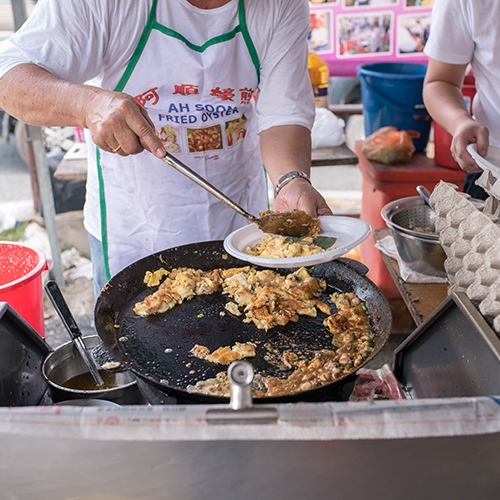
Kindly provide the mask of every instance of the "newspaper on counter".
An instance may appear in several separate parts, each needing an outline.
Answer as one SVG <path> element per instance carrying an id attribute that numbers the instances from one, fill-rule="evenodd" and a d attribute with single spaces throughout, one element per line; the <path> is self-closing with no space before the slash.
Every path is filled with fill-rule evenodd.
<path id="1" fill-rule="evenodd" d="M 298 441 L 313 440 L 399 439 L 490 434 L 500 432 L 500 397 L 479 397 L 475 398 L 446 398 L 438 399 L 360 402 L 310 403 L 276 405 L 278 420 L 272 424 L 250 424 L 214 425 L 206 420 L 207 411 L 215 405 L 139 406 L 125 406 L 120 408 L 63 406 L 0 408 L 0 435 L 5 434 L 70 439 L 121 441 L 194 441 L 243 440 L 269 441 L 292 440 Z M 257 409 L 269 405 L 257 405 Z"/>

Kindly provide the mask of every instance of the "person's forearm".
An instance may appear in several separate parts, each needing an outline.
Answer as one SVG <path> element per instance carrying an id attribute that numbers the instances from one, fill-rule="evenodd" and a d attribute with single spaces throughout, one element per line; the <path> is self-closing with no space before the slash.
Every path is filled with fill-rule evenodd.
<path id="1" fill-rule="evenodd" d="M 466 64 L 449 64 L 429 58 L 427 72 L 424 80 L 423 91 L 424 102 L 432 118 L 449 132 L 452 136 L 450 151 L 453 157 L 461 168 L 469 172 L 476 172 L 480 170 L 467 150 L 468 144 L 477 144 L 478 152 L 484 157 L 487 153 L 489 142 L 489 132 L 486 127 L 472 118 L 466 106 L 461 90 L 467 66 Z"/>
<path id="2" fill-rule="evenodd" d="M 118 153 L 122 156 L 141 153 L 145 148 L 161 158 L 165 155 L 165 150 L 145 109 L 141 107 L 133 97 L 125 93 L 111 91 L 88 85 L 79 84 L 61 80 L 38 66 L 31 64 L 23 64 L 12 69 L 0 79 L 0 108 L 25 123 L 42 126 L 79 126 L 88 129 L 96 146 L 108 152 Z"/>
<path id="3" fill-rule="evenodd" d="M 308 129 L 299 125 L 274 126 L 260 134 L 262 159 L 274 187 L 282 176 L 292 171 L 297 170 L 309 175 L 311 166 L 311 137 Z M 274 211 L 287 211 L 297 209 L 307 212 L 314 216 L 333 215 L 325 199 L 311 184 L 307 179 L 296 177 L 291 181 L 285 184 L 279 192 L 274 204 Z"/>
<path id="4" fill-rule="evenodd" d="M 260 134 L 261 152 L 264 165 L 273 184 L 276 185 L 279 179 L 288 172 L 295 170 L 299 170 L 309 175 L 311 163 L 311 140 L 310 131 L 305 127 L 298 125 L 286 125 L 273 127 L 264 131 Z"/>
<path id="5" fill-rule="evenodd" d="M 463 121 L 472 119 L 468 111 L 462 94 L 460 89 L 451 83 L 440 81 L 428 82 L 424 87 L 424 100 L 426 107 L 433 119 L 437 122 L 453 136 L 457 128 Z"/>
<path id="6" fill-rule="evenodd" d="M 34 125 L 59 126 L 79 126 L 86 127 L 84 108 L 91 97 L 98 89 L 89 86 L 63 81 L 41 68 L 33 64 L 23 64 L 13 68 L 0 79 L 0 108 L 12 116 L 26 123 Z"/>

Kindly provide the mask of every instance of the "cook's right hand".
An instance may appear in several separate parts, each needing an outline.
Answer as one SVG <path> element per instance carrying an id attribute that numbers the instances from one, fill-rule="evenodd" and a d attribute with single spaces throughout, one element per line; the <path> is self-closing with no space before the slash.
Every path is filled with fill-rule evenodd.
<path id="1" fill-rule="evenodd" d="M 274 205 L 274 210 L 279 212 L 286 211 L 290 211 L 296 209 L 306 212 L 313 216 L 332 216 L 332 212 L 323 196 L 307 181 L 303 179 L 295 179 L 283 187 L 276 198 Z"/>
<path id="2" fill-rule="evenodd" d="M 489 131 L 485 126 L 471 118 L 464 121 L 458 125 L 453 136 L 451 147 L 452 156 L 462 169 L 470 173 L 474 173 L 481 172 L 482 170 L 468 152 L 465 148 L 470 144 L 477 143 L 477 149 L 479 154 L 484 157 L 487 156 L 489 144 Z"/>
<path id="3" fill-rule="evenodd" d="M 157 137 L 154 125 L 148 115 L 147 111 L 132 97 L 124 93 L 104 90 L 93 87 L 89 87 L 90 95 L 84 107 L 85 123 L 91 134 L 94 142 L 100 149 L 109 152 L 114 152 L 122 156 L 137 154 L 146 149 L 162 159 L 166 153 L 161 140 Z"/>

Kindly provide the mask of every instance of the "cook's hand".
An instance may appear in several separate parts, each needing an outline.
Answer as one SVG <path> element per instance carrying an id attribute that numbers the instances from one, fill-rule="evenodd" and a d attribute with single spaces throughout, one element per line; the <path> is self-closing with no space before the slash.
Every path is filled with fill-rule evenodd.
<path id="1" fill-rule="evenodd" d="M 483 157 L 487 155 L 489 143 L 489 132 L 486 127 L 471 118 L 465 120 L 458 125 L 456 129 L 452 140 L 451 149 L 452 156 L 462 169 L 470 173 L 482 172 L 482 170 L 468 152 L 465 148 L 470 144 L 477 143 L 477 149 L 479 154 Z"/>
<path id="2" fill-rule="evenodd" d="M 91 134 L 94 142 L 100 149 L 109 152 L 114 152 L 122 156 L 137 154 L 147 149 L 161 159 L 166 153 L 161 141 L 156 135 L 154 125 L 150 119 L 146 110 L 138 104 L 134 98 L 124 93 L 92 88 L 91 93 L 84 107 L 85 123 Z"/>
<path id="3" fill-rule="evenodd" d="M 280 191 L 275 201 L 274 206 L 274 211 L 288 211 L 296 209 L 306 212 L 314 216 L 324 216 L 333 215 L 326 201 L 316 189 L 314 189 L 308 181 L 304 179 L 295 179 L 283 187 Z"/>

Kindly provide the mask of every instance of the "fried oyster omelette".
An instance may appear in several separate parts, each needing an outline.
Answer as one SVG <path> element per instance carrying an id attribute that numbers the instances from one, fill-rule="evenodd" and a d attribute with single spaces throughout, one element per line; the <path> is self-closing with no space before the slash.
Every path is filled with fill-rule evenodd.
<path id="1" fill-rule="evenodd" d="M 285 236 L 265 235 L 262 239 L 261 243 L 247 247 L 244 251 L 244 253 L 255 256 L 270 258 L 292 258 L 312 255 L 325 252 L 325 250 L 314 243 L 314 237 L 306 237 L 296 241 Z"/>
<path id="2" fill-rule="evenodd" d="M 291 371 L 288 375 L 282 378 L 257 374 L 254 380 L 252 390 L 253 397 L 269 397 L 284 396 L 316 388 L 334 381 L 348 374 L 358 367 L 369 355 L 373 348 L 374 335 L 371 334 L 369 318 L 364 304 L 354 293 L 333 293 L 329 298 L 336 304 L 338 312 L 325 319 L 324 324 L 333 335 L 332 344 L 337 348 L 333 350 L 319 350 L 314 352 L 313 356 L 300 355 L 288 350 L 278 353 L 275 361 Z M 187 387 L 189 392 L 225 397 L 229 397 L 230 391 L 230 383 L 226 373 L 220 372 L 216 377 L 199 381 L 194 385 Z"/>
<path id="3" fill-rule="evenodd" d="M 291 321 L 297 322 L 300 315 L 317 316 L 317 309 L 326 314 L 330 314 L 330 307 L 315 298 L 323 293 L 326 288 L 326 281 L 311 277 L 305 268 L 301 268 L 293 273 L 283 276 L 270 270 L 259 271 L 247 266 L 241 268 L 219 269 L 208 271 L 195 270 L 190 268 L 176 268 L 172 270 L 158 290 L 135 305 L 134 312 L 142 316 L 162 313 L 171 309 L 176 305 L 197 295 L 210 294 L 222 288 L 222 292 L 233 299 L 226 306 L 226 310 L 236 316 L 245 314 L 244 323 L 254 323 L 258 328 L 267 330 L 278 325 L 284 326 Z M 152 277 L 148 275 L 148 282 Z"/>
<path id="4" fill-rule="evenodd" d="M 235 361 L 249 357 L 255 357 L 255 352 L 256 344 L 250 342 L 244 343 L 236 342 L 236 344 L 232 347 L 227 346 L 218 348 L 212 354 L 207 347 L 196 344 L 190 352 L 197 358 L 206 360 L 213 363 L 227 365 Z"/>

